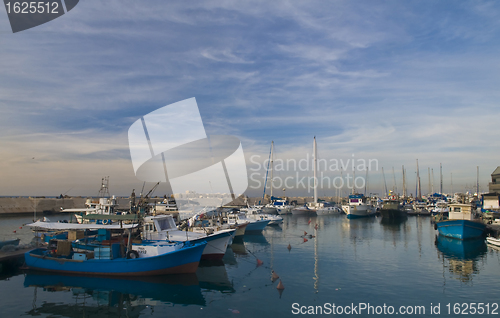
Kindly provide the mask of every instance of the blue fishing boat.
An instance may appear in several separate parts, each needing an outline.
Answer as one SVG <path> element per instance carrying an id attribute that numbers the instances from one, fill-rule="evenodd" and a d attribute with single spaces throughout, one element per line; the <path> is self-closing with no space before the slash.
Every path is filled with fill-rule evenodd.
<path id="1" fill-rule="evenodd" d="M 126 255 L 122 255 L 122 247 L 119 243 L 106 247 L 95 248 L 93 252 L 74 253 L 71 248 L 71 241 L 59 241 L 57 249 L 37 248 L 25 253 L 25 261 L 27 269 L 35 269 L 39 270 L 80 275 L 131 276 L 141 276 L 173 274 L 195 273 L 203 251 L 207 243 L 203 242 L 194 244 L 188 243 L 179 243 L 157 246 L 153 245 L 143 246 L 142 250 L 136 246 L 137 250 L 130 250 Z M 141 251 L 153 251 L 157 252 L 148 255 Z"/>
<path id="2" fill-rule="evenodd" d="M 442 215 L 438 215 L 436 222 L 436 228 L 440 235 L 462 240 L 478 238 L 484 234 L 487 226 L 480 220 L 476 218 L 470 205 L 464 204 L 450 204 L 450 209 L 448 218 Z"/>

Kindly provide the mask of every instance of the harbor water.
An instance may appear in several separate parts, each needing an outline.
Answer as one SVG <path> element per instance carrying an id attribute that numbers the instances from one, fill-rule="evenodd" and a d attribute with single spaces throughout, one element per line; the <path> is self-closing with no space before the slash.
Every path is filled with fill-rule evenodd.
<path id="1" fill-rule="evenodd" d="M 483 240 L 461 241 L 439 237 L 428 217 L 412 217 L 398 222 L 387 222 L 379 217 L 348 220 L 345 215 L 314 216 L 285 216 L 282 226 L 269 226 L 260 234 L 246 234 L 242 242 L 235 242 L 227 251 L 221 262 L 202 262 L 196 274 L 130 279 L 78 277 L 17 270 L 2 272 L 0 277 L 1 317 L 33 316 L 46 317 L 268 317 L 296 316 L 300 314 L 329 314 L 334 312 L 343 316 L 389 316 L 392 310 L 394 315 L 418 317 L 472 315 L 495 317 L 500 313 L 498 291 L 500 284 L 500 252 L 486 245 Z M 33 235 L 23 224 L 32 220 L 28 217 L 2 218 L 0 229 L 3 239 L 20 237 L 22 244 L 28 244 Z M 278 280 L 271 282 L 271 270 L 279 276 Z M 285 288 L 281 291 L 276 288 L 280 280 Z"/>

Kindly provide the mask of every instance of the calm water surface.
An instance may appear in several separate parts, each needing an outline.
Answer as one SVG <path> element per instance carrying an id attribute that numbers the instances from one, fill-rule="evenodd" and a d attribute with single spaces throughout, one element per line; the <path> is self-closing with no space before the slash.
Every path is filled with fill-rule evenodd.
<path id="1" fill-rule="evenodd" d="M 401 306 L 423 306 L 426 314 L 398 315 L 423 317 L 442 316 L 453 316 L 453 305 L 457 302 L 464 309 L 464 303 L 484 303 L 484 314 L 473 316 L 499 317 L 500 309 L 493 313 L 500 289 L 500 251 L 487 247 L 482 240 L 463 242 L 437 237 L 428 217 L 410 217 L 404 222 L 385 222 L 379 218 L 349 220 L 343 215 L 308 217 L 287 216 L 281 227 L 269 227 L 260 235 L 246 235 L 243 242 L 232 244 L 222 262 L 203 262 L 196 274 L 156 277 L 145 279 L 109 279 L 41 274 L 34 272 L 1 273 L 0 280 L 1 317 L 33 316 L 48 317 L 256 317 L 296 316 L 294 312 L 310 310 L 312 305 L 330 309 L 333 302 L 336 306 L 358 306 L 358 317 L 376 316 L 366 310 L 360 312 L 360 302 L 372 306 L 394 306 L 396 313 Z M 1 239 L 21 237 L 21 244 L 30 242 L 32 235 L 27 228 L 18 229 L 31 217 L 2 218 L 0 229 Z M 278 281 L 271 283 L 271 268 L 279 275 L 285 288 L 281 294 L 276 288 Z M 432 314 L 430 308 L 438 305 L 441 312 Z M 304 230 L 315 237 L 303 238 Z M 257 259 L 263 261 L 263 265 L 257 267 Z M 449 315 L 447 304 L 451 304 Z"/>

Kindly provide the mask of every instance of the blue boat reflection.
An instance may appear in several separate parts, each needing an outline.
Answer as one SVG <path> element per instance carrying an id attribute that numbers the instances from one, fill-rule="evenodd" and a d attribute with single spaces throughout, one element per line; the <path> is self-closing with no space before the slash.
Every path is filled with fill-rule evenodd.
<path id="1" fill-rule="evenodd" d="M 466 240 L 459 240 L 438 235 L 436 238 L 436 245 L 439 251 L 443 253 L 445 257 L 454 259 L 465 260 L 475 260 L 479 258 L 486 253 L 487 249 L 486 243 L 483 238 L 474 239 Z"/>
<path id="2" fill-rule="evenodd" d="M 41 287 L 47 291 L 71 291 L 75 294 L 86 294 L 92 296 L 97 296 L 107 300 L 107 305 L 111 307 L 118 306 L 125 300 L 135 300 L 141 298 L 145 304 L 149 301 L 157 301 L 182 305 L 187 305 L 194 304 L 202 306 L 206 305 L 197 276 L 193 274 L 174 275 L 124 279 L 96 277 L 48 274 L 29 271 L 25 277 L 24 287 Z"/>
<path id="3" fill-rule="evenodd" d="M 463 282 L 471 282 L 475 274 L 479 274 L 479 268 L 476 263 L 485 256 L 487 249 L 484 239 L 459 240 L 438 235 L 436 238 L 435 243 L 439 252 L 441 252 L 444 266 L 446 266 L 453 277 Z M 445 258 L 448 264 L 445 265 Z"/>

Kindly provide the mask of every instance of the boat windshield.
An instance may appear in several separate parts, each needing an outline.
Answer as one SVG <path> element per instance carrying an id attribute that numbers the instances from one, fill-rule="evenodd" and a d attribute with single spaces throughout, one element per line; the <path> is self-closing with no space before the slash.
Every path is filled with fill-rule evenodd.
<path id="1" fill-rule="evenodd" d="M 177 228 L 173 219 L 174 218 L 168 217 L 169 218 L 154 219 L 155 225 L 158 231 L 162 231 L 167 230 L 177 229 Z"/>

